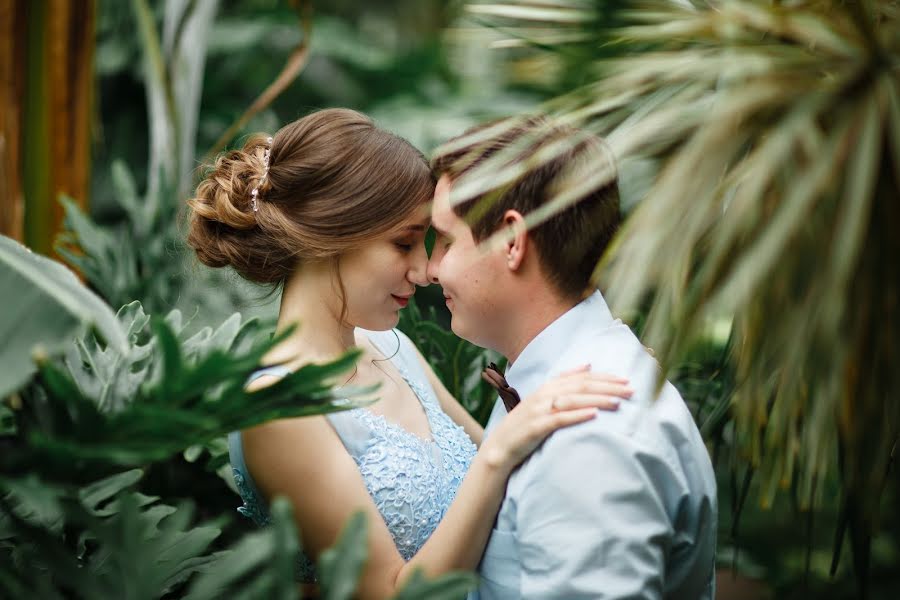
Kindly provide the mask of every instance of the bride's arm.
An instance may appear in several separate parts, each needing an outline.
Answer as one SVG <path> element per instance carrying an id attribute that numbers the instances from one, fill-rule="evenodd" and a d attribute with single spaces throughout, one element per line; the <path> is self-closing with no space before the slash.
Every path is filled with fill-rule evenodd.
<path id="1" fill-rule="evenodd" d="M 447 513 L 428 541 L 410 561 L 406 562 L 399 553 L 383 518 L 367 490 L 357 466 L 330 425 L 322 415 L 273 421 L 242 432 L 242 443 L 247 466 L 255 482 L 266 497 L 285 496 L 291 503 L 305 553 L 315 560 L 323 550 L 335 543 L 343 526 L 354 512 L 361 510 L 366 513 L 368 526 L 368 556 L 356 597 L 367 599 L 393 598 L 413 571 L 421 567 L 429 577 L 455 570 L 472 570 L 477 566 L 504 493 L 506 480 L 510 471 L 510 455 L 502 452 L 481 452 L 474 459 Z"/>
<path id="2" fill-rule="evenodd" d="M 366 599 L 389 598 L 399 589 L 398 578 L 405 564 L 379 511 L 368 492 L 357 466 L 324 416 L 276 420 L 241 432 L 245 461 L 255 483 L 266 497 L 285 496 L 291 503 L 305 554 L 315 560 L 322 551 L 335 543 L 343 526 L 354 513 L 361 510 L 367 515 L 367 531 L 368 557 L 359 585 L 357 597 Z"/>
<path id="3" fill-rule="evenodd" d="M 336 541 L 342 526 L 355 511 L 362 510 L 367 514 L 369 555 L 360 584 L 358 597 L 367 599 L 392 597 L 416 569 L 422 568 L 427 575 L 434 576 L 454 570 L 473 570 L 479 561 L 504 494 L 506 481 L 512 469 L 553 430 L 593 418 L 597 409 L 584 407 L 611 405 L 607 398 L 624 386 L 612 386 L 585 371 L 555 380 L 528 398 L 502 422 L 476 455 L 446 514 L 429 539 L 410 561 L 404 562 L 379 511 L 367 490 L 356 464 L 325 417 L 318 416 L 276 420 L 242 432 L 244 455 L 249 471 L 262 492 L 269 498 L 282 494 L 291 501 L 306 552 L 313 558 Z M 552 410 L 551 400 L 556 398 L 556 410 Z"/>

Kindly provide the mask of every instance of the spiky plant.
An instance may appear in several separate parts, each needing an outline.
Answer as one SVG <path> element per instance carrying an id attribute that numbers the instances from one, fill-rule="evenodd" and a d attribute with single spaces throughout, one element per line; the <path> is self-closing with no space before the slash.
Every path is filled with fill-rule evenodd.
<path id="1" fill-rule="evenodd" d="M 803 508 L 821 501 L 826 479 L 840 480 L 842 514 L 838 540 L 849 526 L 857 574 L 864 590 L 871 538 L 900 430 L 900 272 L 893 263 L 900 254 L 900 158 L 900 5 L 895 1 L 644 0 L 639 2 L 527 1 L 469 5 L 469 12 L 502 37 L 495 45 L 517 48 L 513 61 L 536 61 L 563 74 L 574 61 L 582 81 L 544 107 L 561 120 L 603 136 L 622 167 L 640 159 L 659 168 L 601 266 L 608 298 L 620 311 L 650 305 L 643 337 L 667 368 L 672 368 L 713 319 L 732 319 L 729 349 L 736 379 L 730 399 L 740 457 L 760 476 L 763 504 L 770 504 L 779 490 L 794 489 Z M 579 183 L 586 188 L 601 183 L 610 173 L 593 173 Z M 559 193 L 557 207 L 564 207 L 579 196 L 570 189 Z M 489 164 L 495 182 L 519 176 L 514 172 L 499 171 Z"/>
<path id="2" fill-rule="evenodd" d="M 230 520 L 226 515 L 197 524 L 194 510 L 209 500 L 194 484 L 160 498 L 134 488 L 147 471 L 190 448 L 272 419 L 319 414 L 360 405 L 362 388 L 331 390 L 338 376 L 350 369 L 359 353 L 351 352 L 330 363 L 305 366 L 265 389 L 249 392 L 243 386 L 264 355 L 284 338 L 269 335 L 256 319 L 243 321 L 238 313 L 217 327 L 188 334 L 178 310 L 152 321 L 139 302 L 130 303 L 115 314 L 60 264 L 33 254 L 11 240 L 0 235 L 0 280 L 17 293 L 9 302 L 11 310 L 0 316 L 0 330 L 7 334 L 5 371 L 34 359 L 39 365 L 21 376 L 4 372 L 0 390 L 0 598 L 131 598 L 295 598 L 294 566 L 299 545 L 288 501 L 276 498 L 271 508 L 272 525 L 231 544 L 215 543 Z M 342 600 L 354 595 L 367 554 L 365 518 L 361 514 L 350 521 L 335 547 L 322 554 L 319 563 L 321 597 Z M 431 581 L 418 574 L 398 593 L 398 598 L 458 598 L 473 586 L 473 576 L 455 572 Z"/>

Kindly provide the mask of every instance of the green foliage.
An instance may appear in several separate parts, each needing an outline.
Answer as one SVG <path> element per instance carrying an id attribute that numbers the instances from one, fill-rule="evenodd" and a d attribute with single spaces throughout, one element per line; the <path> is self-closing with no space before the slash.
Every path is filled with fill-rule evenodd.
<path id="1" fill-rule="evenodd" d="M 27 429 L 25 443 L 6 452 L 0 462 L 10 472 L 32 470 L 37 463 L 44 473 L 60 473 L 68 477 L 82 468 L 89 469 L 96 464 L 134 466 L 166 458 L 193 445 L 206 443 L 230 431 L 242 429 L 271 419 L 319 413 L 348 407 L 345 391 L 339 399 L 330 394 L 329 380 L 351 367 L 357 356 L 352 353 L 330 364 L 306 366 L 271 386 L 248 395 L 242 387 L 265 353 L 281 338 L 263 340 L 256 321 L 241 322 L 237 314 L 214 331 L 206 328 L 188 338 L 179 340 L 176 331 L 181 328 L 181 314 L 175 311 L 165 320 L 150 321 L 137 302 L 120 310 L 123 328 L 129 332 L 130 345 L 123 353 L 100 345 L 92 333 L 76 341 L 76 350 L 69 352 L 64 365 L 48 360 L 41 365 L 39 383 L 22 391 L 23 404 L 16 414 L 20 426 Z"/>
<path id="2" fill-rule="evenodd" d="M 297 597 L 297 585 L 294 581 L 294 570 L 299 544 L 293 522 L 290 504 L 285 498 L 276 498 L 270 506 L 271 523 L 261 531 L 249 534 L 227 551 L 215 555 L 215 559 L 192 583 L 185 598 L 189 600 L 210 600 L 225 597 L 290 600 Z"/>
<path id="3" fill-rule="evenodd" d="M 172 194 L 139 196 L 133 178 L 124 163 L 115 160 L 112 165 L 113 196 L 125 212 L 126 219 L 119 227 L 111 228 L 98 226 L 70 199 L 63 197 L 61 201 L 65 209 L 65 231 L 57 240 L 56 249 L 60 256 L 80 271 L 91 285 L 112 305 L 120 306 L 138 298 L 152 309 L 158 307 L 178 289 L 179 277 L 173 271 L 173 265 L 180 266 L 167 252 L 174 249 L 177 237 L 173 216 L 176 212 Z M 156 285 L 150 288 L 147 281 L 153 281 Z"/>
<path id="4" fill-rule="evenodd" d="M 413 600 L 426 598 L 430 600 L 457 600 L 464 597 L 467 592 L 475 588 L 477 581 L 476 576 L 470 573 L 454 572 L 437 579 L 430 580 L 425 577 L 420 570 L 415 570 L 396 597 L 395 600 Z"/>
<path id="5" fill-rule="evenodd" d="M 179 311 L 173 311 L 164 319 L 151 319 L 136 301 L 120 309 L 116 323 L 128 337 L 122 348 L 104 345 L 92 331 L 70 341 L 72 347 L 42 358 L 37 376 L 0 405 L 0 543 L 0 597 L 18 598 L 35 591 L 43 598 L 118 597 L 140 599 L 184 597 L 199 599 L 231 595 L 249 598 L 296 598 L 294 571 L 299 546 L 288 502 L 276 500 L 271 507 L 272 525 L 246 536 L 226 550 L 213 551 L 227 518 L 196 524 L 193 501 L 169 504 L 135 489 L 147 469 L 196 445 L 272 419 L 315 414 L 354 407 L 353 394 L 372 391 L 342 389 L 338 399 L 330 385 L 358 358 L 354 352 L 328 364 L 307 366 L 256 392 L 247 392 L 243 385 L 267 352 L 283 338 L 264 335 L 260 323 L 234 315 L 219 326 L 187 335 Z M 325 551 L 320 567 L 328 597 L 350 597 L 366 557 L 365 524 L 358 518 L 349 524 L 336 549 Z M 26 296 L 30 286 L 54 290 L 52 279 L 65 270 L 44 268 L 20 287 Z M 460 577 L 414 584 L 423 589 L 441 589 Z M 0 323 L 6 329 L 17 315 L 5 314 Z M 0 278 L 15 266 L 0 264 Z"/>
<path id="6" fill-rule="evenodd" d="M 73 202 L 65 197 L 61 199 L 65 212 L 64 231 L 57 240 L 56 249 L 59 255 L 79 271 L 96 291 L 112 306 L 122 306 L 138 298 L 151 313 L 168 312 L 178 300 L 184 306 L 204 305 L 205 312 L 220 313 L 236 303 L 237 291 L 228 292 L 228 286 L 218 298 L 197 294 L 197 287 L 191 284 L 192 279 L 202 279 L 212 288 L 223 279 L 221 274 L 211 270 L 197 268 L 194 273 L 188 268 L 186 247 L 177 216 L 181 213 L 176 195 L 169 190 L 157 194 L 149 192 L 141 197 L 128 168 L 119 160 L 111 165 L 113 197 L 124 213 L 124 219 L 114 225 L 98 225 Z"/>
<path id="7" fill-rule="evenodd" d="M 158 598 L 186 580 L 189 576 L 214 562 L 214 557 L 203 554 L 220 532 L 218 527 L 211 525 L 189 527 L 193 512 L 187 504 L 179 508 L 159 503 L 158 499 L 127 490 L 141 475 L 140 469 L 121 473 L 80 488 L 69 485 L 48 484 L 31 475 L 24 478 L 0 480 L 0 489 L 4 493 L 0 509 L 0 570 L 6 571 L 4 581 L 12 598 L 36 582 L 40 582 L 42 598 L 63 598 L 67 589 L 84 598 L 107 597 Z"/>
<path id="8" fill-rule="evenodd" d="M 75 335 L 89 327 L 95 327 L 111 347 L 121 349 L 125 344 L 125 337 L 112 312 L 97 296 L 82 286 L 73 273 L 59 263 L 33 253 L 20 244 L 5 236 L 0 236 L 0 289 L 6 290 L 4 317 L 0 330 L 4 342 L 0 352 L 0 398 L 5 397 L 20 387 L 32 377 L 35 371 L 34 356 L 58 352 L 62 347 L 67 346 Z"/>
<path id="9" fill-rule="evenodd" d="M 114 597 L 141 599 L 182 596 L 191 578 L 186 596 L 195 600 L 217 598 L 225 594 L 246 598 L 296 598 L 296 585 L 293 580 L 294 561 L 299 547 L 288 503 L 282 499 L 272 503 L 272 524 L 260 532 L 249 534 L 230 549 L 209 553 L 210 545 L 222 532 L 217 524 L 193 525 L 193 509 L 190 503 L 175 507 L 129 489 L 141 478 L 141 470 L 123 472 L 80 488 L 43 482 L 32 476 L 0 480 L 0 571 L 4 576 L 0 597 L 20 598 L 37 584 L 40 598 L 97 598 Z"/>
<path id="10" fill-rule="evenodd" d="M 366 515 L 362 512 L 357 512 L 348 521 L 335 545 L 321 554 L 318 563 L 317 573 L 319 580 L 321 594 L 324 600 L 350 600 L 357 587 L 357 581 L 361 575 L 368 556 Z"/>
<path id="11" fill-rule="evenodd" d="M 849 2 L 813 0 L 783 3 L 752 0 L 604 2 L 570 0 L 547 6 L 512 1 L 468 7 L 520 48 L 512 63 L 539 60 L 561 65 L 592 44 L 597 50 L 583 64 L 583 78 L 544 107 L 563 121 L 604 136 L 617 162 L 657 165 L 652 182 L 601 265 L 610 301 L 618 311 L 649 309 L 644 335 L 668 373 L 684 360 L 712 322 L 732 321 L 722 396 L 704 429 L 726 439 L 737 482 L 733 497 L 739 513 L 751 489 L 765 508 L 787 493 L 800 512 L 814 513 L 819 505 L 839 503 L 832 573 L 836 572 L 845 531 L 851 543 L 859 594 L 866 596 L 873 538 L 896 481 L 891 475 L 900 429 L 900 373 L 895 367 L 895 341 L 900 334 L 900 279 L 889 263 L 900 251 L 892 225 L 900 220 L 896 198 L 900 180 L 900 42 L 900 13 L 895 2 Z M 558 193 L 553 202 L 559 211 L 580 197 L 581 191 L 605 183 L 615 172 L 599 169 Z M 484 165 L 487 186 L 518 175 Z"/>

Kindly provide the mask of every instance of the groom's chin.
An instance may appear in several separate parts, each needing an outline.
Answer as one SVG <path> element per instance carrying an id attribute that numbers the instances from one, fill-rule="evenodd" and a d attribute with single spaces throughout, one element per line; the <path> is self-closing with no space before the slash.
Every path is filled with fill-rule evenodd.
<path id="1" fill-rule="evenodd" d="M 458 337 L 471 343 L 478 345 L 478 341 L 477 328 L 473 329 L 469 324 L 454 313 L 451 319 L 450 327 L 452 332 Z"/>
<path id="2" fill-rule="evenodd" d="M 451 314 L 450 330 L 458 337 L 464 339 L 468 341 L 470 339 L 466 334 L 466 329 L 463 322 L 459 317 L 452 313 Z"/>

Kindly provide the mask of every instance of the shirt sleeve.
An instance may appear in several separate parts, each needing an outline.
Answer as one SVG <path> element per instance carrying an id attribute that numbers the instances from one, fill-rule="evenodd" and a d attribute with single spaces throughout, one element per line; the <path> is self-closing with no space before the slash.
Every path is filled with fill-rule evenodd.
<path id="1" fill-rule="evenodd" d="M 520 471 L 523 487 L 518 496 L 517 526 L 522 567 L 521 594 L 523 599 L 578 598 L 604 599 L 658 599 L 663 597 L 666 555 L 674 531 L 667 509 L 667 499 L 681 487 L 676 471 L 659 450 L 639 443 L 633 438 L 590 423 L 556 432 Z"/>

